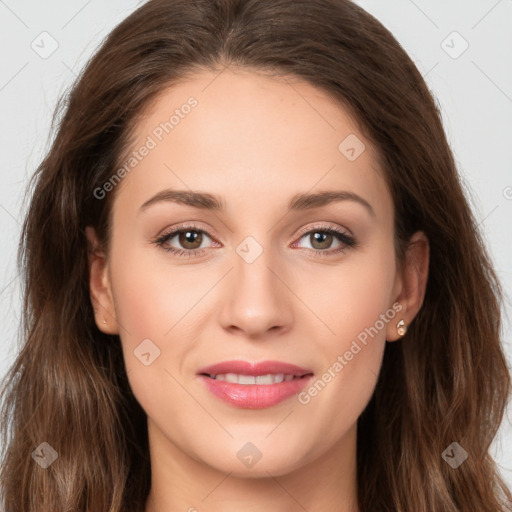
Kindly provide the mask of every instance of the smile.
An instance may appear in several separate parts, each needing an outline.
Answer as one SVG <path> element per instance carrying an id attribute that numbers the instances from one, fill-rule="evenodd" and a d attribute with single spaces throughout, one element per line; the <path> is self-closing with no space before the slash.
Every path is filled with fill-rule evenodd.
<path id="1" fill-rule="evenodd" d="M 257 409 L 272 407 L 290 398 L 300 392 L 313 377 L 313 371 L 291 364 L 278 361 L 265 361 L 257 363 L 239 361 L 225 361 L 199 370 L 198 375 L 211 395 L 230 405 L 238 408 Z"/>

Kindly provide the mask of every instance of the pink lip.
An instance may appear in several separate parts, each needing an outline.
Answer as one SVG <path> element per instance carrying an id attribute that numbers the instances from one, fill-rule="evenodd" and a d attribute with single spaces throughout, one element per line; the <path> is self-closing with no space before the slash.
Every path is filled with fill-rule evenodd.
<path id="1" fill-rule="evenodd" d="M 241 408 L 254 409 L 266 408 L 275 405 L 300 392 L 310 380 L 313 375 L 312 371 L 290 364 L 277 361 L 265 361 L 260 363 L 252 364 L 245 361 L 227 361 L 200 369 L 198 373 L 208 389 L 212 394 L 233 406 Z M 231 373 L 255 376 L 280 373 L 294 376 L 294 380 L 268 385 L 247 385 L 215 380 L 209 376 L 227 373 Z"/>

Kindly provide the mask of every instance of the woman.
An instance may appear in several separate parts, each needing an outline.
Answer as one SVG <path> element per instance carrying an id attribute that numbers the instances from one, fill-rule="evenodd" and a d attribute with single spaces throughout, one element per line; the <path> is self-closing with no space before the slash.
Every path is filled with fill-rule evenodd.
<path id="1" fill-rule="evenodd" d="M 25 277 L 24 347 L 7 377 L 4 395 L 4 435 L 7 446 L 0 483 L 8 512 L 50 510 L 163 512 L 168 510 L 209 511 L 493 511 L 511 510 L 512 497 L 487 450 L 502 420 L 510 393 L 510 379 L 500 338 L 500 287 L 462 189 L 436 105 L 416 67 L 390 33 L 365 11 L 348 1 L 151 0 L 118 25 L 90 62 L 68 96 L 53 146 L 34 177 L 31 202 L 23 230 L 19 257 Z"/>

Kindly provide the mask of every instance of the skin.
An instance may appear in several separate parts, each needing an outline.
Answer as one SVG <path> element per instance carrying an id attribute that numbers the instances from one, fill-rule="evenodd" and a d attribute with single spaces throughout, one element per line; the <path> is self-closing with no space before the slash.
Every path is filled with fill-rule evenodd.
<path id="1" fill-rule="evenodd" d="M 356 423 L 374 391 L 386 343 L 400 338 L 395 324 L 401 319 L 408 325 L 420 309 L 426 285 L 429 253 L 425 234 L 415 233 L 403 267 L 397 269 L 393 241 L 393 204 L 373 149 L 345 110 L 322 91 L 297 79 L 269 78 L 253 71 L 227 68 L 219 74 L 204 71 L 162 92 L 136 126 L 133 151 L 140 147 L 155 128 L 193 95 L 199 103 L 117 186 L 113 210 L 113 234 L 109 255 L 97 248 L 90 255 L 90 290 L 99 330 L 120 335 L 130 384 L 136 397 L 147 414 L 153 484 L 145 512 L 187 511 L 232 512 L 356 511 Z M 317 379 L 347 351 L 356 337 L 396 303 L 402 308 L 308 404 L 301 404 L 295 396 L 265 410 L 238 409 L 211 395 L 195 372 L 204 366 L 235 358 L 248 361 L 279 360 L 312 369 Z M 165 188 L 206 192 L 222 196 L 227 210 L 214 212 L 170 202 L 160 202 L 139 213 L 140 205 Z M 356 201 L 339 201 L 310 210 L 286 212 L 289 199 L 297 193 L 348 190 L 367 200 L 375 212 L 374 216 Z M 177 235 L 166 245 L 185 250 L 200 247 L 202 254 L 187 258 L 171 254 L 153 243 L 155 238 L 182 222 L 192 222 L 207 235 L 185 247 Z M 335 237 L 320 244 L 312 235 L 332 226 L 352 235 L 359 244 L 328 256 L 327 252 L 345 245 Z M 367 148 L 352 162 L 338 150 L 339 143 L 354 133 Z M 133 354 L 143 339 L 150 339 L 161 353 L 148 367 Z M 253 236 L 264 252 L 250 264 L 235 249 L 248 236 Z M 251 468 L 241 463 L 236 453 L 250 441 L 263 455 Z M 93 227 L 86 228 L 91 245 L 98 245 Z"/>

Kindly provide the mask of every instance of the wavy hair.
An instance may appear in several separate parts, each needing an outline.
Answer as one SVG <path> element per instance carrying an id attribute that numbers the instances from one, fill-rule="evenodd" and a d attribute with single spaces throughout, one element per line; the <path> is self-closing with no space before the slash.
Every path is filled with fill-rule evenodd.
<path id="1" fill-rule="evenodd" d="M 149 0 L 111 31 L 57 107 L 52 125 L 54 135 L 48 152 L 26 188 L 31 197 L 22 228 L 18 257 L 23 286 L 24 307 L 20 330 L 23 344 L 2 385 L 2 432 L 4 447 L 0 477 L 0 489 L 7 512 L 65 511 L 94 512 L 143 511 L 151 482 L 146 415 L 130 390 L 118 336 L 101 333 L 95 323 L 89 291 L 88 246 L 84 227 L 94 226 L 106 250 L 110 237 L 113 191 L 100 201 L 93 194 L 118 168 L 140 115 L 162 90 L 203 69 L 221 72 L 228 64 L 276 76 L 300 78 L 319 88 L 355 117 L 363 135 L 374 144 L 394 202 L 394 227 L 397 261 L 400 265 L 411 234 L 422 229 L 430 241 L 429 279 L 422 307 L 403 339 L 386 346 L 382 369 L 372 398 L 358 420 L 357 455 L 358 502 L 361 512 L 496 512 L 511 509 L 512 497 L 489 451 L 510 399 L 511 378 L 500 337 L 502 291 L 474 217 L 443 128 L 439 109 L 417 67 L 389 31 L 369 13 L 347 0 Z M 469 453 L 466 461 L 455 470 L 443 460 L 442 453 L 455 440 Z M 34 450 L 45 441 L 59 456 L 46 470 L 35 463 Z"/>

